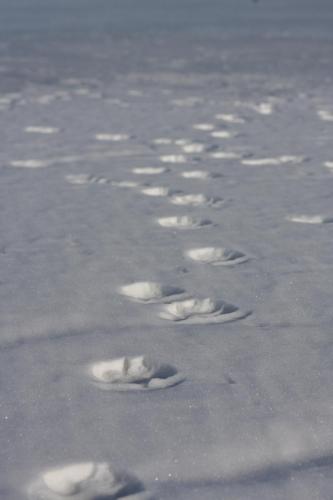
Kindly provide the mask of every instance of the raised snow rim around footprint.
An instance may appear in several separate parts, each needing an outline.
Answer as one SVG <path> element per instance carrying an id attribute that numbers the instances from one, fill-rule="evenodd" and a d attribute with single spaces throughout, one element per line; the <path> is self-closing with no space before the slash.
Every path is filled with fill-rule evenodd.
<path id="1" fill-rule="evenodd" d="M 55 467 L 45 471 L 28 487 L 28 495 L 33 500 L 61 500 L 69 497 L 76 500 L 96 500 L 100 498 L 106 498 L 109 500 L 115 500 L 119 498 L 135 498 L 139 499 L 148 498 L 147 494 L 144 490 L 143 484 L 134 476 L 123 471 L 115 470 L 106 462 L 97 463 L 93 462 L 84 462 L 80 463 L 72 463 Z"/>
<path id="2" fill-rule="evenodd" d="M 142 281 L 140 282 L 135 282 L 118 287 L 118 293 L 123 296 L 132 301 L 145 304 L 162 303 L 168 303 L 173 301 L 176 299 L 186 298 L 188 295 L 186 291 L 182 288 L 169 285 L 165 285 L 155 282 L 146 282 Z M 149 297 L 149 286 L 151 289 L 151 293 Z M 145 292 L 148 297 L 144 297 Z M 146 292 L 143 291 L 145 286 Z M 156 293 L 153 292 L 155 288 Z M 140 293 L 140 287 L 142 290 Z"/>
<path id="3" fill-rule="evenodd" d="M 189 312 L 186 317 L 178 317 L 170 311 L 170 307 L 179 305 L 193 301 L 197 301 L 202 302 L 206 300 L 212 300 L 210 299 L 199 299 L 194 298 L 183 301 L 176 301 L 170 304 L 164 306 L 163 310 L 160 312 L 159 317 L 164 320 L 169 320 L 181 324 L 203 324 L 224 323 L 234 321 L 245 318 L 251 314 L 251 311 L 242 311 L 233 305 L 220 300 L 212 301 L 216 306 L 215 311 L 204 313 L 193 313 L 192 316 Z M 230 312 L 223 312 L 223 310 L 227 310 L 230 309 Z"/>
<path id="4" fill-rule="evenodd" d="M 243 263 L 247 262 L 249 260 L 249 256 L 245 255 L 243 252 L 222 247 L 202 247 L 198 248 L 194 248 L 186 251 L 185 256 L 196 262 L 203 264 L 206 264 L 214 266 L 234 266 Z M 200 254 L 200 252 L 204 252 L 206 251 L 212 251 L 212 253 L 216 252 L 218 254 L 220 251 L 221 255 L 219 256 L 217 255 L 215 259 L 204 258 L 202 257 L 196 258 L 194 255 L 195 253 Z M 222 258 L 224 254 L 227 258 Z"/>
<path id="5" fill-rule="evenodd" d="M 130 357 L 112 359 L 91 364 L 89 368 L 89 374 L 92 379 L 94 385 L 100 389 L 108 391 L 124 392 L 127 391 L 149 391 L 167 389 L 175 386 L 181 383 L 185 380 L 185 376 L 172 365 L 164 363 L 158 363 L 150 360 L 144 356 Z M 104 364 L 106 366 L 111 364 L 115 365 L 122 362 L 126 359 L 132 361 L 143 359 L 146 363 L 147 367 L 146 373 L 139 372 L 137 376 L 124 374 L 124 380 L 121 380 L 122 374 L 118 374 L 118 380 L 103 380 L 98 374 Z"/>

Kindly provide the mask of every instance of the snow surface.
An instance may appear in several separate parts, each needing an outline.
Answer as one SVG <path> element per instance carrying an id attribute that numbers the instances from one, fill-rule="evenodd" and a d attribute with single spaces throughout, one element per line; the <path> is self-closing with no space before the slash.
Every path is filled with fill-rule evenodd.
<path id="1" fill-rule="evenodd" d="M 14 38 L 0 44 L 1 202 L 0 285 L 0 369 L 1 399 L 0 500 L 38 500 L 119 498 L 117 476 L 129 499 L 192 500 L 331 500 L 333 485 L 332 311 L 333 279 L 332 218 L 332 45 L 326 38 L 298 38 L 285 31 L 281 36 L 238 38 L 204 34 L 197 37 L 188 34 L 160 35 L 156 44 L 143 34 L 42 38 Z M 110 370 L 127 374 L 132 359 L 135 378 L 118 380 L 117 391 L 110 381 Z M 223 121 L 231 135 L 226 142 L 210 135 Z M 153 359 L 148 382 L 137 376 L 147 359 Z M 141 190 L 153 192 L 160 185 L 174 196 L 143 196 Z M 45 127 L 58 133 L 35 132 L 30 127 Z M 207 200 L 229 200 L 218 209 Z M 161 376 L 160 366 L 169 367 Z"/>

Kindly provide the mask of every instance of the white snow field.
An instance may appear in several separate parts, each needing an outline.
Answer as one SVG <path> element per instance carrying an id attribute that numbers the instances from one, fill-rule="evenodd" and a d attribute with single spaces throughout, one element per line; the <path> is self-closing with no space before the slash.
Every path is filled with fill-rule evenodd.
<path id="1" fill-rule="evenodd" d="M 0 16 L 0 115 L 1 137 L 0 162 L 0 500 L 332 500 L 333 482 L 333 224 L 332 127 L 333 93 L 332 32 L 314 34 L 312 27 L 321 18 L 325 27 L 333 17 L 331 2 L 303 0 L 300 10 L 291 10 L 296 1 L 243 2 L 238 13 L 228 1 L 142 0 L 153 17 L 159 11 L 162 24 L 148 21 L 145 10 L 135 10 L 134 0 L 93 2 L 86 0 L 56 0 L 68 14 L 65 33 L 53 33 L 59 19 L 55 2 L 3 0 L 8 6 Z M 22 22 L 43 22 L 43 29 L 33 35 L 6 34 L 6 19 L 12 19 L 15 5 L 19 5 Z M 101 33 L 76 30 L 90 11 L 92 24 L 101 16 Z M 131 22 L 144 24 L 139 31 L 130 23 L 125 33 L 117 30 L 126 8 Z M 239 29 L 230 34 L 225 19 L 232 19 L 240 17 Z M 198 34 L 185 28 L 198 17 Z M 208 14 L 218 30 L 205 30 Z M 40 10 L 46 3 L 54 5 L 47 16 Z"/>

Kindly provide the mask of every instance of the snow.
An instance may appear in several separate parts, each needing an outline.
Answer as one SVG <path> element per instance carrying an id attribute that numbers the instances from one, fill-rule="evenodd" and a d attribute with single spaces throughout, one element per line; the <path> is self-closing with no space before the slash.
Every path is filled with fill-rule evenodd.
<path id="1" fill-rule="evenodd" d="M 295 31 L 242 38 L 218 34 L 129 35 L 111 34 L 31 39 L 15 37 L 0 46 L 0 119 L 2 134 L 0 161 L 1 242 L 0 247 L 0 371 L 1 397 L 0 500 L 42 500 L 114 498 L 176 500 L 286 500 L 331 500 L 333 484 L 332 465 L 332 297 L 333 293 L 332 214 L 332 88 L 331 42 L 321 36 L 297 38 Z M 223 125 L 232 133 L 226 142 L 211 134 Z M 60 131 L 45 134 L 45 127 Z M 228 200 L 218 207 L 215 201 Z"/>

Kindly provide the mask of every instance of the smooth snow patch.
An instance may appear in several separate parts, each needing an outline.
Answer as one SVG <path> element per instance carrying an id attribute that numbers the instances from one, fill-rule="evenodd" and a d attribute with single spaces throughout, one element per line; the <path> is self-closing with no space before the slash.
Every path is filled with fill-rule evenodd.
<path id="1" fill-rule="evenodd" d="M 164 156 L 160 156 L 160 161 L 162 161 L 164 163 L 186 163 L 187 160 L 185 156 L 183 155 L 162 155 Z"/>
<path id="2" fill-rule="evenodd" d="M 101 141 L 111 141 L 116 142 L 125 141 L 129 139 L 129 135 L 125 134 L 113 134 L 101 133 L 95 135 L 96 140 Z"/>
<path id="3" fill-rule="evenodd" d="M 248 257 L 240 251 L 228 249 L 222 247 L 218 248 L 214 247 L 205 247 L 201 248 L 197 248 L 189 250 L 184 254 L 193 260 L 198 262 L 210 264 L 216 266 L 231 266 L 239 264 L 247 261 Z"/>
<path id="4" fill-rule="evenodd" d="M 170 198 L 170 202 L 175 205 L 192 206 L 212 206 L 216 207 L 221 205 L 224 201 L 222 199 L 214 198 L 210 198 L 200 193 L 198 194 L 190 194 L 184 195 L 182 194 L 174 195 Z"/>
<path id="5" fill-rule="evenodd" d="M 28 133 L 50 134 L 55 134 L 59 132 L 59 129 L 54 127 L 50 127 L 34 126 L 28 126 L 23 130 Z"/>
<path id="6" fill-rule="evenodd" d="M 329 217 L 321 215 L 316 215 L 312 216 L 306 215 L 289 215 L 291 216 L 287 216 L 287 220 L 294 222 L 309 224 L 318 224 L 333 223 L 333 217 Z"/>
<path id="7" fill-rule="evenodd" d="M 138 168 L 133 168 L 132 171 L 134 174 L 141 175 L 156 175 L 161 174 L 167 172 L 167 168 L 163 167 L 136 167 Z"/>
<path id="8" fill-rule="evenodd" d="M 162 217 L 157 220 L 160 226 L 168 228 L 183 229 L 194 229 L 207 226 L 212 225 L 211 221 L 207 219 L 194 218 L 189 216 L 172 216 L 170 217 Z"/>
<path id="9" fill-rule="evenodd" d="M 256 166 L 282 165 L 285 164 L 300 164 L 304 162 L 306 158 L 304 156 L 285 155 L 273 158 L 245 159 L 241 162 L 243 165 Z"/>
<path id="10" fill-rule="evenodd" d="M 88 462 L 84 463 L 73 464 L 49 470 L 42 474 L 28 489 L 29 496 L 34 500 L 60 500 L 66 497 L 76 498 L 74 500 L 93 500 L 102 499 L 114 500 L 120 498 L 140 498 L 131 495 L 143 491 L 142 485 L 135 477 L 131 476 L 124 472 L 114 471 L 108 463 L 100 463 Z"/>
<path id="11" fill-rule="evenodd" d="M 190 143 L 182 146 L 183 151 L 186 153 L 201 153 L 205 151 L 205 145 L 200 143 Z"/>
<path id="12" fill-rule="evenodd" d="M 159 186 L 154 186 L 156 187 L 146 187 L 142 189 L 141 188 L 141 193 L 147 195 L 147 196 L 158 197 L 165 197 L 169 195 L 170 194 L 170 190 L 168 188 Z"/>
<path id="13" fill-rule="evenodd" d="M 180 99 L 175 99 L 171 101 L 172 104 L 179 107 L 193 107 L 203 102 L 203 100 L 202 98 L 192 97 L 186 97 L 188 98 Z"/>
<path id="14" fill-rule="evenodd" d="M 198 324 L 221 323 L 231 321 L 245 317 L 248 313 L 241 312 L 238 308 L 222 301 L 216 301 L 210 298 L 201 299 L 194 298 L 175 302 L 163 306 L 163 310 L 160 314 L 160 318 L 172 321 L 194 324 Z"/>
<path id="15" fill-rule="evenodd" d="M 245 123 L 245 120 L 237 115 L 233 114 L 218 114 L 214 116 L 217 120 L 221 120 L 226 122 L 229 123 L 237 124 L 241 124 Z"/>
<path id="16" fill-rule="evenodd" d="M 198 123 L 193 125 L 193 129 L 203 131 L 211 131 L 215 129 L 215 125 L 214 124 L 206 123 Z"/>
<path id="17" fill-rule="evenodd" d="M 318 112 L 318 116 L 319 116 L 321 120 L 326 121 L 333 122 L 333 113 L 326 110 L 319 110 Z"/>
<path id="18" fill-rule="evenodd" d="M 131 284 L 121 286 L 118 290 L 120 294 L 135 301 L 143 303 L 155 303 L 169 301 L 173 299 L 176 296 L 185 295 L 185 290 L 173 286 L 163 285 L 159 283 L 153 282 L 136 282 Z"/>
<path id="19" fill-rule="evenodd" d="M 238 153 L 232 152 L 218 151 L 210 154 L 211 158 L 216 159 L 228 160 L 239 159 L 243 156 L 242 155 Z"/>
<path id="20" fill-rule="evenodd" d="M 157 138 L 153 140 L 153 143 L 157 145 L 168 145 L 173 143 L 172 139 L 166 138 Z"/>
<path id="21" fill-rule="evenodd" d="M 24 168 L 32 168 L 30 169 L 47 167 L 52 163 L 46 160 L 40 160 L 32 159 L 30 160 L 15 160 L 10 162 L 11 167 Z"/>
<path id="22" fill-rule="evenodd" d="M 106 178 L 102 177 L 97 177 L 87 174 L 69 174 L 71 175 L 66 175 L 65 178 L 70 184 L 77 185 L 85 185 L 94 183 L 101 184 L 106 184 L 110 183 L 110 180 Z"/>
<path id="23" fill-rule="evenodd" d="M 138 390 L 154 390 L 168 388 L 183 382 L 184 378 L 175 368 L 169 365 L 156 363 L 145 356 L 138 356 L 136 357 L 126 357 L 95 363 L 91 366 L 90 370 L 91 374 L 97 382 L 99 387 L 105 390 L 127 391 Z"/>
<path id="24" fill-rule="evenodd" d="M 225 130 L 216 130 L 218 131 L 213 131 L 211 134 L 212 137 L 217 138 L 223 139 L 230 138 L 234 135 L 230 132 Z"/>

